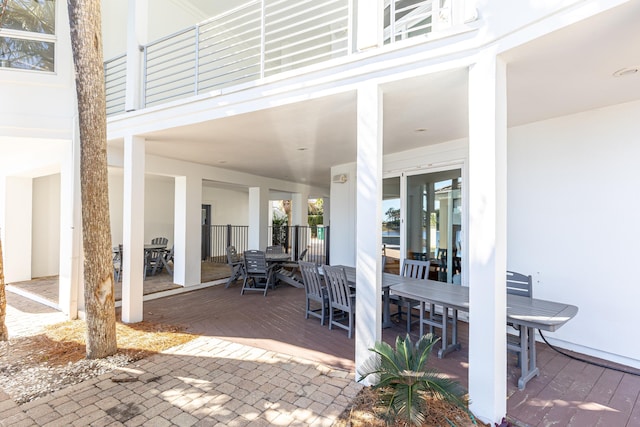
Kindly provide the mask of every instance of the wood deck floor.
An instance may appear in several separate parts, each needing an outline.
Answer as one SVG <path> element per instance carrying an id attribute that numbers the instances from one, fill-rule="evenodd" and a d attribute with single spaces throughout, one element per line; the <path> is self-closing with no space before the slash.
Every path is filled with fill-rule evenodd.
<path id="1" fill-rule="evenodd" d="M 264 298 L 260 292 L 240 296 L 240 282 L 227 289 L 220 285 L 144 302 L 144 320 L 183 325 L 189 332 L 217 337 L 231 341 L 302 357 L 335 367 L 354 370 L 354 340 L 347 338 L 346 331 L 338 329 L 330 330 L 314 318 L 304 319 L 304 290 L 283 284 Z M 571 359 L 552 350 L 546 344 L 538 343 L 538 364 L 542 375 L 531 380 L 524 391 L 519 391 L 516 384 L 519 373 L 513 356 L 508 357 L 508 416 L 520 426 L 582 426 L 633 427 L 640 426 L 640 377 L 594 366 Z M 432 358 L 431 363 L 435 368 L 467 387 L 468 363 L 468 330 L 466 322 L 460 322 L 461 351 L 454 352 L 443 359 Z M 397 325 L 383 331 L 383 339 L 392 345 L 397 335 L 404 335 L 404 328 Z M 417 326 L 412 338 L 417 340 Z M 582 355 L 576 355 L 591 360 L 595 359 Z"/>

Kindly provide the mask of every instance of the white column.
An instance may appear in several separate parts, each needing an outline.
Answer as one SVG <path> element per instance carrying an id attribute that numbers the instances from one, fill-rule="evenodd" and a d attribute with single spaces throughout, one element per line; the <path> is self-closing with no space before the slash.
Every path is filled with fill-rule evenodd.
<path id="1" fill-rule="evenodd" d="M 3 262 L 5 283 L 20 281 L 31 280 L 32 240 L 32 177 L 16 177 L 8 176 L 4 178 L 3 211 L 3 217 L 0 223 L 2 230 Z"/>
<path id="2" fill-rule="evenodd" d="M 356 306 L 356 339 L 355 362 L 357 371 L 372 354 L 368 349 L 381 340 L 382 296 L 381 246 L 382 242 L 381 232 L 382 188 L 382 155 L 383 151 L 382 114 L 382 94 L 377 84 L 364 84 L 357 90 L 357 147 L 356 218 L 356 264 L 357 274 L 356 279 L 358 300 Z"/>
<path id="3" fill-rule="evenodd" d="M 323 197 L 323 225 L 328 226 L 330 226 L 331 200 L 330 197 Z"/>
<path id="4" fill-rule="evenodd" d="M 383 18 L 384 2 L 381 0 L 356 0 L 356 44 L 356 50 L 359 51 L 382 46 L 382 38 Z"/>
<path id="5" fill-rule="evenodd" d="M 143 54 L 139 48 L 147 43 L 148 25 L 148 0 L 128 0 L 127 27 L 127 45 L 126 78 L 125 109 L 127 111 L 136 110 L 143 107 L 143 100 L 141 99 L 143 78 Z"/>
<path id="6" fill-rule="evenodd" d="M 175 178 L 175 197 L 174 256 L 174 283 L 184 286 L 195 285 L 201 283 L 201 248 L 202 226 L 201 222 L 202 200 L 202 181 L 201 177 L 181 176 Z"/>
<path id="7" fill-rule="evenodd" d="M 469 327 L 469 389 L 471 404 L 470 409 L 482 420 L 490 423 L 497 422 L 506 414 L 506 296 L 505 278 L 506 260 L 506 65 L 491 50 L 478 57 L 478 62 L 470 68 L 469 81 L 469 274 L 470 300 Z"/>
<path id="8" fill-rule="evenodd" d="M 145 190 L 144 186 L 145 170 L 145 138 L 134 136 L 126 136 L 124 140 L 124 171 L 123 206 L 123 268 L 122 291 L 122 322 L 127 323 L 135 323 L 143 320 L 144 241 L 144 208 Z"/>
<path id="9" fill-rule="evenodd" d="M 269 192 L 268 188 L 262 187 L 249 187 L 249 222 L 248 249 L 255 249 L 264 250 L 267 245 L 269 213 Z"/>
<path id="10" fill-rule="evenodd" d="M 76 319 L 78 315 L 78 309 L 84 306 L 81 296 L 83 295 L 82 288 L 83 283 L 82 270 L 82 227 L 80 181 L 80 142 L 76 131 L 73 140 L 69 142 L 69 147 L 62 161 L 60 183 L 60 254 L 59 277 L 59 295 L 58 304 L 62 312 L 68 315 L 70 319 Z"/>
<path id="11" fill-rule="evenodd" d="M 294 193 L 291 198 L 292 208 L 292 224 L 289 225 L 293 225 L 308 226 L 308 201 L 309 197 L 308 193 Z"/>

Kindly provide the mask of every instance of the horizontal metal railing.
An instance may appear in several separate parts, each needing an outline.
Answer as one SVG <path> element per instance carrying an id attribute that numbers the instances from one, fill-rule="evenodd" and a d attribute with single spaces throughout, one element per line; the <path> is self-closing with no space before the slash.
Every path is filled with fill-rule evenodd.
<path id="1" fill-rule="evenodd" d="M 126 81 L 126 54 L 124 54 L 104 62 L 105 85 L 106 97 L 106 110 L 107 116 L 125 111 Z"/>
<path id="2" fill-rule="evenodd" d="M 147 107 L 244 83 L 348 55 L 354 51 L 352 44 L 353 13 L 350 0 L 253 0 L 202 23 L 170 35 L 143 46 L 142 106 Z M 440 0 L 390 0 L 385 2 L 383 43 L 392 43 L 431 32 L 438 28 L 451 25 L 451 3 Z M 105 63 L 108 115 L 124 111 L 124 91 L 126 72 L 126 58 L 122 56 Z"/>

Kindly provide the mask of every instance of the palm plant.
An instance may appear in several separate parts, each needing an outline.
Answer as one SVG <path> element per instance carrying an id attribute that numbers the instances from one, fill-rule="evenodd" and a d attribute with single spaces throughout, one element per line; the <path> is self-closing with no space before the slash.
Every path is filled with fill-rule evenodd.
<path id="1" fill-rule="evenodd" d="M 439 339 L 430 334 L 425 335 L 419 339 L 414 347 L 408 333 L 405 338 L 398 336 L 396 340 L 395 349 L 385 342 L 376 343 L 370 351 L 375 354 L 364 363 L 359 373 L 361 376 L 359 381 L 371 376 L 375 384 L 372 388 L 380 390 L 383 415 L 387 420 L 401 419 L 412 425 L 422 425 L 429 410 L 426 397 L 430 396 L 447 401 L 467 410 L 467 403 L 464 392 L 458 383 L 448 379 L 426 365 L 433 346 Z"/>

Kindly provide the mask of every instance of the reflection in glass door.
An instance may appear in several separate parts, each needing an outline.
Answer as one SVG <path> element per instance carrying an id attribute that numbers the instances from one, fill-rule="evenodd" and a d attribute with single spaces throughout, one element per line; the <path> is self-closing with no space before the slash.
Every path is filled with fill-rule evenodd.
<path id="1" fill-rule="evenodd" d="M 407 222 L 406 235 L 406 258 L 411 259 L 431 260 L 430 279 L 459 284 L 461 279 L 462 237 L 461 170 L 455 170 L 416 175 L 407 177 L 406 213 Z"/>
<path id="2" fill-rule="evenodd" d="M 400 177 L 387 178 L 383 180 L 382 215 L 383 220 L 382 225 L 382 232 L 383 254 L 386 258 L 385 267 L 385 272 L 399 274 L 400 256 L 401 213 L 401 202 Z"/>

